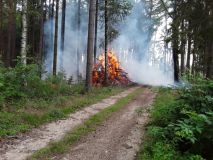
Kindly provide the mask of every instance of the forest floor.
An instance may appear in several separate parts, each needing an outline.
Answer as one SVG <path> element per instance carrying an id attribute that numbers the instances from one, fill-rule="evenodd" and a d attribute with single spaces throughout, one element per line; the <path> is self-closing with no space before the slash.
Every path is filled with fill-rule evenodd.
<path id="1" fill-rule="evenodd" d="M 137 110 L 146 108 L 150 106 L 155 96 L 151 89 L 145 88 L 129 103 L 113 114 L 108 118 L 92 132 L 82 137 L 72 145 L 67 154 L 56 154 L 50 159 L 79 160 L 90 159 L 94 160 L 103 159 L 101 160 L 110 159 L 122 159 L 129 160 L 134 158 L 139 148 L 143 134 L 142 130 L 148 120 L 148 115 L 146 112 L 142 112 L 143 114 L 139 116 Z M 109 98 L 105 99 L 100 102 L 90 106 L 70 115 L 67 119 L 61 120 L 44 125 L 28 133 L 5 142 L 1 146 L 0 155 L 0 160 L 23 160 L 30 156 L 35 152 L 47 146 L 51 142 L 60 141 L 65 136 L 67 132 L 71 131 L 91 117 L 97 114 L 103 110 L 115 104 L 118 100 L 126 97 L 138 89 L 140 87 L 133 87 L 125 91 Z"/>

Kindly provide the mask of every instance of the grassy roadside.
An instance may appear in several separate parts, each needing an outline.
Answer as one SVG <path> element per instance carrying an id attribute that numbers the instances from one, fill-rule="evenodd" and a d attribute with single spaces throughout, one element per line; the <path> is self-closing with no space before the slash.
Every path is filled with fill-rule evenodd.
<path id="1" fill-rule="evenodd" d="M 212 160 L 213 154 L 212 152 L 213 144 L 213 81 L 211 80 L 199 78 L 194 80 L 190 86 L 182 87 L 175 90 L 163 88 L 160 88 L 158 94 L 157 98 L 151 111 L 151 122 L 147 127 L 146 138 L 145 142 L 142 148 L 138 159 L 148 160 L 152 159 L 153 160 L 205 160 Z"/>
<path id="2" fill-rule="evenodd" d="M 152 157 L 150 157 L 150 151 L 155 147 L 151 146 L 157 141 L 152 139 L 152 134 L 155 134 L 155 130 L 151 130 L 153 129 L 152 126 L 155 126 L 156 123 L 160 123 L 159 124 L 165 121 L 167 121 L 168 109 L 166 106 L 169 104 L 173 103 L 175 99 L 175 96 L 172 90 L 164 88 L 155 89 L 157 90 L 155 91 L 158 92 L 152 108 L 150 112 L 152 118 L 150 124 L 147 126 L 148 128 L 146 135 L 146 140 L 141 147 L 140 151 L 138 154 L 137 159 L 140 160 L 149 160 L 154 158 Z M 162 151 L 161 155 L 163 156 L 164 153 Z M 166 159 L 164 160 L 168 160 L 170 159 Z M 160 145 L 159 147 L 161 147 Z M 157 133 L 157 130 L 156 131 Z"/>
<path id="3" fill-rule="evenodd" d="M 127 88 L 116 87 L 96 88 L 90 93 L 83 93 L 83 85 L 77 85 L 70 89 L 74 92 L 70 95 L 60 95 L 56 96 L 51 99 L 38 98 L 32 99 L 27 99 L 18 103 L 12 107 L 6 110 L 0 110 L 0 138 L 7 136 L 13 136 L 21 132 L 25 132 L 29 130 L 42 124 L 50 122 L 59 119 L 66 118 L 67 115 L 76 111 L 84 107 L 95 103 L 103 99 L 116 94 L 126 89 Z"/>
<path id="4" fill-rule="evenodd" d="M 103 110 L 90 118 L 85 122 L 82 124 L 78 126 L 73 130 L 65 135 L 65 136 L 61 141 L 52 143 L 48 146 L 45 148 L 40 150 L 35 153 L 29 158 L 27 159 L 32 160 L 43 160 L 43 159 L 47 160 L 52 158 L 53 157 L 62 155 L 68 151 L 72 144 L 78 140 L 83 136 L 89 133 L 90 132 L 95 130 L 98 125 L 99 125 L 108 117 L 113 113 L 117 111 L 127 104 L 132 100 L 140 93 L 142 92 L 142 88 L 138 89 L 134 92 L 130 94 L 126 97 L 122 98 L 119 100 L 113 105 Z"/>

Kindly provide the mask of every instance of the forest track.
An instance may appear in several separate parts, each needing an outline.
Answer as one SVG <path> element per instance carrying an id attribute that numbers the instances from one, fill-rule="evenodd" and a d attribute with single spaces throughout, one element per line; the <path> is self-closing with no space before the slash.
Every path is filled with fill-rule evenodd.
<path id="1" fill-rule="evenodd" d="M 114 104 L 121 98 L 125 97 L 129 94 L 139 88 L 137 87 L 133 87 L 121 93 L 103 100 L 100 102 L 90 106 L 86 107 L 83 109 L 72 114 L 70 114 L 68 118 L 63 120 L 59 120 L 42 126 L 38 128 L 33 129 L 33 130 L 26 134 L 23 134 L 11 140 L 8 140 L 5 142 L 0 143 L 0 160 L 23 160 L 34 153 L 36 151 L 48 145 L 48 143 L 55 141 L 58 141 L 63 138 L 64 135 L 69 131 L 70 131 L 78 125 L 82 123 L 90 117 L 96 114 L 102 110 Z"/>
<path id="2" fill-rule="evenodd" d="M 65 155 L 60 156 L 56 156 L 52 159 L 57 160 L 134 160 L 142 142 L 142 138 L 144 134 L 145 127 L 149 119 L 149 115 L 147 111 L 150 107 L 155 97 L 155 93 L 152 92 L 151 89 L 146 88 L 145 90 L 132 101 L 117 112 L 116 112 L 104 122 L 101 126 L 97 127 L 96 131 L 92 132 L 86 136 L 83 137 L 71 147 L 70 151 Z M 136 110 L 142 109 L 142 115 L 139 115 Z"/>

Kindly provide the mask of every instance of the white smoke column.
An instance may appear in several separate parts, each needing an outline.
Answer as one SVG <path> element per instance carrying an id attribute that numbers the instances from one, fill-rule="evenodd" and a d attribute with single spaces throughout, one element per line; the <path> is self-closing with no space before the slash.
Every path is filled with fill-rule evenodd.
<path id="1" fill-rule="evenodd" d="M 147 28 L 152 22 L 144 16 L 144 6 L 142 2 L 133 2 L 133 8 L 130 15 L 126 19 L 125 21 L 121 23 L 119 27 L 120 35 L 113 43 L 113 48 L 118 54 L 121 65 L 128 73 L 131 80 L 140 84 L 145 84 L 157 86 L 166 86 L 174 84 L 173 77 L 173 69 L 172 65 L 171 60 L 164 61 L 164 43 L 160 42 L 161 38 L 160 34 L 162 33 L 162 28 L 163 24 L 159 27 L 151 39 L 149 41 L 149 34 Z M 171 53 L 168 53 L 167 57 L 171 57 Z"/>
<path id="2" fill-rule="evenodd" d="M 60 51 L 61 35 L 61 13 L 60 11 L 59 16 L 58 47 L 58 54 L 57 59 L 58 61 L 57 66 L 57 72 L 61 72 L 61 71 L 65 72 L 65 73 L 68 79 L 71 75 L 75 81 L 77 78 L 77 48 L 78 44 L 77 17 L 77 10 L 76 3 L 72 3 L 67 5 L 66 11 L 65 30 L 65 35 L 64 50 L 63 55 L 61 49 Z M 88 19 L 87 6 L 82 6 L 86 8 L 82 9 L 81 10 L 81 15 L 80 36 L 80 46 L 79 50 L 80 56 L 79 55 L 80 59 L 79 65 L 80 73 L 84 78 L 85 70 L 86 58 L 86 53 L 87 35 Z M 53 59 L 53 51 L 50 47 L 54 44 L 53 43 L 51 39 L 51 27 L 52 23 L 50 22 L 53 20 L 48 20 L 45 24 L 44 36 L 45 38 L 45 68 L 46 72 L 50 74 L 52 73 Z M 53 29 L 54 31 L 54 27 L 53 25 Z M 53 36 L 54 38 L 54 33 Z"/>

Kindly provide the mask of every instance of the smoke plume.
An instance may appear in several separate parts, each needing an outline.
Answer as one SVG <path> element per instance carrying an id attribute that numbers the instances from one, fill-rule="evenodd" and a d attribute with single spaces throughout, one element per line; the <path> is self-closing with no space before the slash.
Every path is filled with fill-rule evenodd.
<path id="1" fill-rule="evenodd" d="M 133 2 L 133 8 L 130 15 L 119 25 L 120 36 L 114 41 L 112 47 L 115 52 L 118 53 L 120 62 L 122 66 L 126 71 L 128 73 L 131 80 L 140 84 L 145 84 L 157 86 L 163 85 L 164 86 L 173 85 L 173 71 L 171 53 L 168 48 L 166 49 L 161 35 L 165 24 L 162 18 L 162 21 L 158 28 L 153 28 L 153 21 L 145 16 L 145 8 L 143 2 Z"/>
<path id="2" fill-rule="evenodd" d="M 64 49 L 63 53 L 60 47 L 61 41 L 61 25 L 62 15 L 60 11 L 59 13 L 59 17 L 58 44 L 58 55 L 57 62 L 58 60 L 57 68 L 57 72 L 63 72 L 65 73 L 67 78 L 72 77 L 75 81 L 77 78 L 77 49 L 79 49 L 78 53 L 80 54 L 79 57 L 80 63 L 79 61 L 79 66 L 80 76 L 81 74 L 84 78 L 85 71 L 86 57 L 87 37 L 88 19 L 88 13 L 87 8 L 83 9 L 81 9 L 80 24 L 80 29 L 78 34 L 77 13 L 77 8 L 78 8 L 76 3 L 71 3 L 73 4 L 68 5 L 66 9 L 65 31 L 65 36 Z M 55 23 L 54 20 L 50 20 L 45 23 L 45 51 L 46 55 L 45 56 L 45 69 L 48 73 L 52 73 L 53 59 L 53 50 L 54 30 L 54 25 L 52 30 L 51 28 L 54 23 Z"/>
<path id="3" fill-rule="evenodd" d="M 146 9 L 144 3 L 132 0 L 133 7 L 130 15 L 128 15 L 124 21 L 120 22 L 117 28 L 120 34 L 110 45 L 110 49 L 114 50 L 118 57 L 122 67 L 125 69 L 132 81 L 142 84 L 157 85 L 165 85 L 165 86 L 173 84 L 173 70 L 171 53 L 168 46 L 166 50 L 161 36 L 165 24 L 162 19 L 160 27 L 153 28 L 153 22 L 145 13 Z M 77 70 L 77 47 L 80 46 L 79 50 L 80 56 L 80 65 L 79 63 L 80 74 L 85 78 L 86 65 L 87 32 L 88 18 L 88 13 L 87 6 L 81 9 L 81 15 L 80 34 L 78 34 L 77 25 L 77 8 L 76 4 L 69 4 L 66 10 L 65 45 L 64 52 L 60 51 L 61 35 L 61 13 L 59 13 L 59 19 L 58 60 L 57 71 L 64 71 L 69 79 L 70 75 L 76 80 Z M 53 45 L 54 29 L 51 27 L 55 20 L 50 20 L 45 23 L 45 54 L 46 52 L 45 61 L 46 70 L 49 74 L 52 72 L 53 58 Z M 103 39 L 104 33 L 103 28 L 98 31 L 99 42 L 98 47 Z M 101 48 L 99 48 L 97 54 L 101 54 L 100 52 Z"/>

